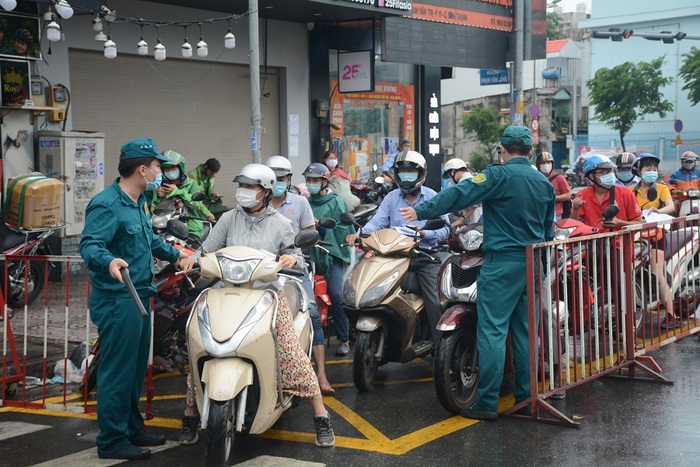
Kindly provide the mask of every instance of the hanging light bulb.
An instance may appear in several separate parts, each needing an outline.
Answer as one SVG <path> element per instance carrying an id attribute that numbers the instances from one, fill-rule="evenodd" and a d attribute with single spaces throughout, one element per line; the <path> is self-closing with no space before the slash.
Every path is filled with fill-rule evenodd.
<path id="1" fill-rule="evenodd" d="M 148 44 L 144 39 L 142 36 L 141 39 L 137 44 L 138 48 L 138 54 L 144 56 L 148 54 Z"/>
<path id="2" fill-rule="evenodd" d="M 187 58 L 193 57 L 192 56 L 192 47 L 187 38 L 185 36 L 185 41 L 182 45 L 182 57 Z"/>
<path id="3" fill-rule="evenodd" d="M 113 59 L 117 57 L 117 49 L 116 45 L 114 41 L 112 41 L 111 36 L 107 35 L 107 40 L 104 44 L 104 56 L 109 59 Z"/>
<path id="4" fill-rule="evenodd" d="M 73 16 L 74 10 L 66 0 L 58 0 L 55 4 L 55 8 L 57 13 L 64 19 L 69 19 Z"/>
<path id="5" fill-rule="evenodd" d="M 231 49 L 235 48 L 236 44 L 236 40 L 235 36 L 232 32 L 231 28 L 229 27 L 227 34 L 225 36 L 224 44 L 226 49 Z"/>
<path id="6" fill-rule="evenodd" d="M 154 48 L 154 58 L 159 61 L 162 61 L 166 59 L 166 49 L 165 47 L 161 42 L 159 38 L 156 45 Z"/>
<path id="7" fill-rule="evenodd" d="M 208 44 L 202 39 L 204 38 L 200 36 L 200 40 L 197 44 L 197 55 L 200 57 L 206 57 L 208 54 Z"/>
<path id="8" fill-rule="evenodd" d="M 53 20 L 54 18 L 54 14 L 50 7 L 48 7 L 47 11 L 44 13 L 43 18 L 44 21 L 49 22 Z"/>
<path id="9" fill-rule="evenodd" d="M 3 9 L 7 11 L 11 11 L 15 9 L 17 5 L 17 1 L 15 0 L 0 0 L 0 5 Z"/>
<path id="10" fill-rule="evenodd" d="M 100 17 L 97 15 L 96 15 L 93 20 L 93 31 L 97 32 L 102 31 L 103 27 L 102 21 Z"/>
<path id="11" fill-rule="evenodd" d="M 105 42 L 109 39 L 108 38 L 104 33 L 105 32 L 101 31 L 99 33 L 94 36 L 94 40 L 97 41 L 101 42 Z"/>
<path id="12" fill-rule="evenodd" d="M 56 21 L 52 20 L 46 27 L 46 35 L 48 40 L 52 42 L 61 41 L 61 27 Z"/>

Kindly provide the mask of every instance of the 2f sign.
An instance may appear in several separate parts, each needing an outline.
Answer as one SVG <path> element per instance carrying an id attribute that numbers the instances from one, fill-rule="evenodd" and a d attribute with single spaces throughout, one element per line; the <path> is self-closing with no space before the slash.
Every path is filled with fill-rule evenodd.
<path id="1" fill-rule="evenodd" d="M 340 75 L 339 86 L 339 91 L 342 93 L 348 92 L 373 91 L 373 78 L 372 61 L 373 57 L 370 51 L 338 53 Z"/>

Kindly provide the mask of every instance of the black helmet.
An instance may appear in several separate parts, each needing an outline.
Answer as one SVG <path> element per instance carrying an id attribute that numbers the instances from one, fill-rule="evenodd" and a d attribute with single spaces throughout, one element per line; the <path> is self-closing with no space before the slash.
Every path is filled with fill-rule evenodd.
<path id="1" fill-rule="evenodd" d="M 302 174 L 305 178 L 309 177 L 316 178 L 322 178 L 328 181 L 330 181 L 331 176 L 328 167 L 324 164 L 316 162 L 311 164 L 306 168 Z"/>
<path id="2" fill-rule="evenodd" d="M 551 153 L 547 152 L 542 152 L 537 156 L 536 161 L 536 166 L 539 167 L 539 165 L 545 162 L 549 162 L 554 163 L 554 159 Z"/>
<path id="3" fill-rule="evenodd" d="M 23 42 L 27 44 L 27 48 L 31 48 L 33 46 L 34 38 L 30 31 L 24 28 L 21 28 L 16 31 L 15 35 L 15 39 Z"/>
<path id="4" fill-rule="evenodd" d="M 624 152 L 616 157 L 616 165 L 618 169 L 631 169 L 636 162 L 637 158 L 633 153 L 629 152 Z"/>

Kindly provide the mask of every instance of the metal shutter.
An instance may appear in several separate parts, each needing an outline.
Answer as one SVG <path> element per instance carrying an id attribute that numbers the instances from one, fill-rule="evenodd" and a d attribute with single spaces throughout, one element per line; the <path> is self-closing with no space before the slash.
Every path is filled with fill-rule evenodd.
<path id="1" fill-rule="evenodd" d="M 174 149 L 184 154 L 188 171 L 210 157 L 216 157 L 223 165 L 217 177 L 217 189 L 224 197 L 225 204 L 235 205 L 235 187 L 231 181 L 242 166 L 252 161 L 250 141 L 250 90 L 249 67 L 243 65 L 168 58 L 163 63 L 135 55 L 121 54 L 114 60 L 106 59 L 102 53 L 73 49 L 69 51 L 71 105 L 73 129 L 77 131 L 99 131 L 105 133 L 105 183 L 109 184 L 117 176 L 118 156 L 121 145 L 130 139 L 147 136 L 155 139 L 160 150 Z M 268 67 L 266 80 L 261 71 L 265 91 L 271 91 L 269 98 L 261 98 L 263 163 L 267 156 L 280 153 L 279 86 L 278 69 Z"/>

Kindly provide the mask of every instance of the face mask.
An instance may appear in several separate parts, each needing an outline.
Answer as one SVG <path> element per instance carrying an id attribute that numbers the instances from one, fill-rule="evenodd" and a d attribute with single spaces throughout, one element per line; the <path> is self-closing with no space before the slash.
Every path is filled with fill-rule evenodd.
<path id="1" fill-rule="evenodd" d="M 321 189 L 321 184 L 311 184 L 307 183 L 306 186 L 308 190 L 311 195 L 316 195 L 320 193 Z"/>
<path id="2" fill-rule="evenodd" d="M 418 178 L 418 173 L 416 172 L 402 172 L 398 174 L 399 178 L 402 182 L 413 182 L 417 180 Z"/>
<path id="3" fill-rule="evenodd" d="M 617 173 L 617 178 L 622 181 L 626 182 L 630 181 L 633 177 L 633 175 L 631 171 L 620 171 L 618 172 Z"/>
<path id="4" fill-rule="evenodd" d="M 144 175 L 144 179 L 147 183 L 146 186 L 145 191 L 152 191 L 156 190 L 161 186 L 162 182 L 162 176 L 160 173 L 156 173 L 149 168 L 147 166 L 147 170 L 148 170 L 155 175 L 155 179 L 153 182 L 149 181 L 148 181 Z"/>
<path id="5" fill-rule="evenodd" d="M 649 183 L 650 184 L 655 182 L 658 178 L 658 172 L 652 171 L 648 172 L 644 172 L 642 175 L 642 179 L 645 183 Z"/>
<path id="6" fill-rule="evenodd" d="M 284 182 L 277 181 L 273 190 L 273 196 L 275 197 L 279 197 L 283 195 L 286 192 L 287 188 L 287 184 L 288 183 Z"/>
<path id="7" fill-rule="evenodd" d="M 236 192 L 236 197 L 237 201 L 242 207 L 247 208 L 251 208 L 256 206 L 259 202 L 257 198 L 257 191 L 245 188 L 238 188 Z"/>
<path id="8" fill-rule="evenodd" d="M 614 184 L 615 180 L 615 175 L 611 173 L 600 176 L 600 180 L 599 184 L 604 188 L 608 188 L 612 186 Z"/>
<path id="9" fill-rule="evenodd" d="M 165 171 L 163 174 L 168 180 L 173 181 L 177 180 L 180 176 L 180 172 L 179 169 L 175 169 L 177 170 L 173 170 Z"/>
<path id="10" fill-rule="evenodd" d="M 336 159 L 330 159 L 326 161 L 326 166 L 330 169 L 334 169 L 338 164 L 338 160 Z"/>
<path id="11" fill-rule="evenodd" d="M 688 172 L 692 171 L 695 167 L 695 163 L 693 162 L 683 162 L 682 164 L 683 170 L 687 171 Z"/>
<path id="12" fill-rule="evenodd" d="M 540 170 L 543 174 L 548 175 L 551 173 L 552 169 L 552 164 L 550 163 L 540 164 Z"/>

